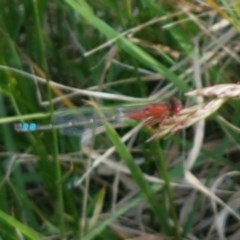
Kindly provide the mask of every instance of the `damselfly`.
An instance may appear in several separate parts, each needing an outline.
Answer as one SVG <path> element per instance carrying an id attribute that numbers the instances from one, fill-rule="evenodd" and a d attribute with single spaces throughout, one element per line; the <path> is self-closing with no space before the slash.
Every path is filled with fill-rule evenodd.
<path id="1" fill-rule="evenodd" d="M 115 110 L 103 110 L 104 117 L 100 117 L 96 110 L 92 108 L 84 111 L 80 108 L 55 112 L 53 116 L 52 123 L 44 125 L 33 123 L 35 122 L 25 123 L 17 123 L 14 125 L 16 132 L 26 132 L 41 131 L 48 130 L 54 128 L 60 129 L 60 132 L 65 135 L 81 135 L 85 130 L 87 128 L 92 125 L 92 127 L 98 127 L 102 125 L 104 121 L 108 121 L 114 124 L 120 124 L 124 122 L 124 120 L 129 119 L 140 121 L 145 121 L 146 125 L 153 125 L 160 124 L 164 119 L 177 113 L 182 109 L 182 105 L 180 101 L 175 98 L 171 98 L 170 103 L 159 103 L 146 105 L 142 106 L 128 107 L 119 108 Z"/>

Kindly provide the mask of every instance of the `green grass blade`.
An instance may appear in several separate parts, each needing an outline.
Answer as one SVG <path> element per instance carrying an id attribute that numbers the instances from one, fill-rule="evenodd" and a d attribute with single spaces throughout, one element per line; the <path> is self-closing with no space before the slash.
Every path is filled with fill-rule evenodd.
<path id="1" fill-rule="evenodd" d="M 7 214 L 1 210 L 0 211 L 0 221 L 13 227 L 13 229 L 18 230 L 22 233 L 28 238 L 34 240 L 40 240 L 42 239 L 35 231 L 28 227 L 23 224 L 11 216 Z"/>
<path id="2" fill-rule="evenodd" d="M 110 40 L 117 38 L 117 41 L 116 41 L 120 48 L 145 65 L 152 69 L 156 71 L 171 81 L 172 81 L 174 85 L 183 91 L 189 90 L 188 86 L 173 73 L 167 69 L 168 68 L 158 62 L 148 54 L 138 47 L 133 44 L 128 40 L 117 32 L 94 14 L 92 10 L 88 4 L 84 1 L 66 0 L 67 3 L 76 11 L 91 25 L 98 30 L 103 34 Z"/>
<path id="3" fill-rule="evenodd" d="M 106 123 L 105 122 L 106 131 L 109 138 L 110 138 L 116 149 L 121 158 L 128 167 L 133 177 L 137 183 L 143 195 L 146 197 L 153 212 L 156 213 L 156 217 L 157 217 L 160 225 L 165 233 L 170 233 L 170 227 L 168 221 L 168 219 L 166 219 L 165 209 L 162 208 L 161 204 L 158 203 L 156 199 L 156 195 L 153 191 L 153 190 L 147 181 L 146 181 L 142 172 L 135 162 L 132 156 L 127 148 L 124 143 L 122 143 L 118 135 L 115 130 L 110 124 Z"/>

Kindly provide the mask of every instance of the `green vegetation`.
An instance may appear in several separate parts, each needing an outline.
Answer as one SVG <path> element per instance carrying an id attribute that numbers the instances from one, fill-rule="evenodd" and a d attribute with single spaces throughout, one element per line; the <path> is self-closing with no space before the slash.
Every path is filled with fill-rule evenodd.
<path id="1" fill-rule="evenodd" d="M 138 109 L 138 105 L 167 101 L 173 96 L 181 100 L 185 110 L 202 102 L 208 102 L 210 98 L 199 98 L 184 95 L 190 90 L 212 86 L 239 82 L 239 59 L 240 5 L 237 1 L 177 1 L 135 1 L 35 0 L 1 0 L 0 5 L 0 146 L 0 239 L 67 239 L 96 240 L 142 239 L 232 239 L 239 229 L 240 219 L 238 212 L 239 140 L 239 125 L 240 103 L 238 99 L 224 99 L 209 118 L 194 122 L 191 127 L 185 128 L 187 124 L 170 116 L 183 130 L 171 132 L 160 138 L 155 137 L 161 128 L 158 124 L 150 127 L 133 120 L 116 122 L 113 118 L 122 107 Z M 13 125 L 22 121 L 50 125 L 58 110 L 71 108 L 77 117 L 84 120 L 95 134 L 90 139 L 86 133 L 79 138 L 78 130 L 83 130 L 83 125 L 68 129 L 74 136 L 61 135 L 62 129 L 19 133 Z M 102 126 L 89 120 L 92 111 L 103 119 Z M 230 97 L 233 91 L 223 87 Z M 215 99 L 221 97 L 216 91 Z"/>

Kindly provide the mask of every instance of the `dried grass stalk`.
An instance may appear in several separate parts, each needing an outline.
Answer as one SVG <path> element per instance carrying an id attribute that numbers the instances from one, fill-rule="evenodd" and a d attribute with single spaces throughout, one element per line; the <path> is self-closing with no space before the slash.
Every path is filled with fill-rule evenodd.
<path id="1" fill-rule="evenodd" d="M 219 109 L 226 100 L 227 99 L 221 98 L 220 98 L 208 102 L 196 105 L 186 108 L 185 108 L 181 111 L 173 116 L 162 121 L 159 130 L 147 141 L 150 141 L 154 139 L 159 138 L 169 133 L 173 133 L 179 130 L 184 129 L 195 124 L 197 122 L 208 117 Z"/>
<path id="2" fill-rule="evenodd" d="M 185 95 L 188 96 L 204 96 L 208 97 L 225 98 L 240 98 L 240 84 L 218 84 L 220 85 L 215 85 L 213 86 L 200 89 L 197 89 L 186 93 Z"/>
<path id="3" fill-rule="evenodd" d="M 179 130 L 184 129 L 195 124 L 197 122 L 208 117 L 219 109 L 226 100 L 230 98 L 240 98 L 240 84 L 221 84 L 213 86 L 195 90 L 185 93 L 186 96 L 196 96 L 213 97 L 217 98 L 206 103 L 195 105 L 188 108 L 185 108 L 181 111 L 172 117 L 165 119 L 161 124 L 159 129 L 148 141 L 154 139 L 159 138 L 169 133 L 173 133 Z"/>

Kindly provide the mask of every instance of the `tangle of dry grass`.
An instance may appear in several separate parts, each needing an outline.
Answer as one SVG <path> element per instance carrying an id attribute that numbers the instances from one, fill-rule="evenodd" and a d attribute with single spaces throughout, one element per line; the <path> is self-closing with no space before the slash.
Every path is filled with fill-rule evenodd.
<path id="1" fill-rule="evenodd" d="M 220 85 L 216 85 L 200 89 L 197 89 L 186 93 L 185 95 L 188 96 L 197 96 L 212 97 L 219 98 L 217 99 L 223 98 L 227 99 L 234 98 L 240 98 L 240 85 L 238 84 L 218 84 Z"/>
<path id="2" fill-rule="evenodd" d="M 185 96 L 195 96 L 214 97 L 214 99 L 200 104 L 194 105 L 184 109 L 170 118 L 165 119 L 161 124 L 160 128 L 149 140 L 149 141 L 153 139 L 159 138 L 169 133 L 173 133 L 179 130 L 184 129 L 193 125 L 199 121 L 208 117 L 217 111 L 228 99 L 233 98 L 240 98 L 240 84 L 220 84 L 213 86 L 195 90 L 186 93 Z"/>

